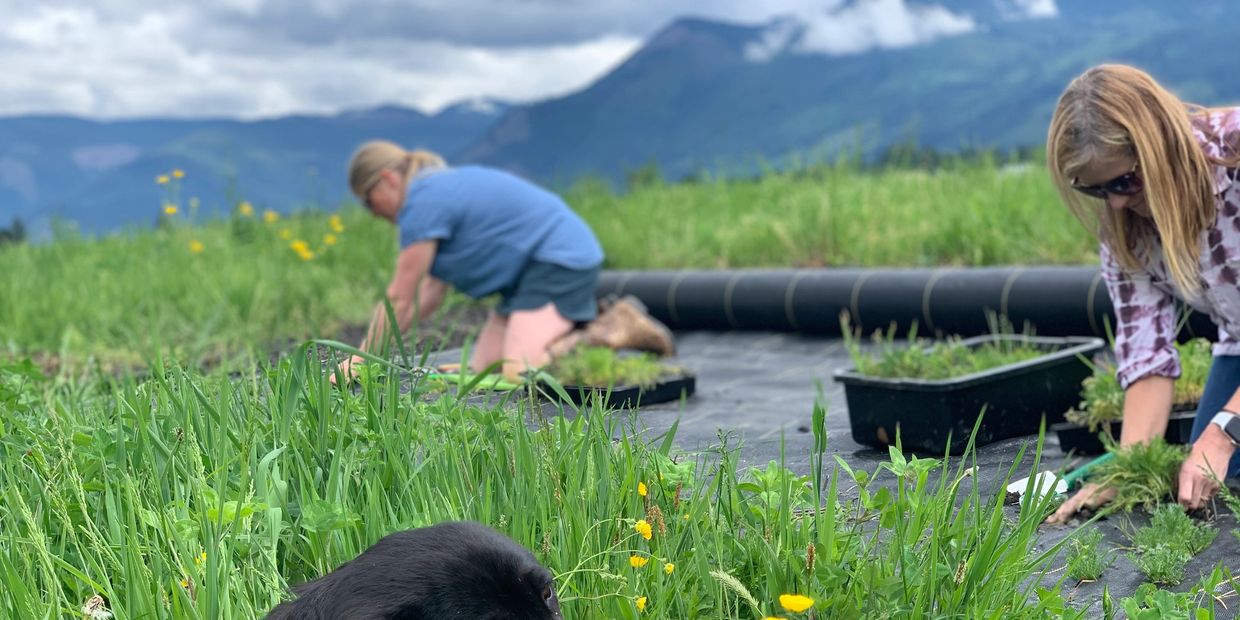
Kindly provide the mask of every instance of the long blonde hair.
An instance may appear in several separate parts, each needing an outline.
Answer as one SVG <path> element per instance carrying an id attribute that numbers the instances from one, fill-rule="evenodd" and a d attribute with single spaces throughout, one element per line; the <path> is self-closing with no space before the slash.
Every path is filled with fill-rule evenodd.
<path id="1" fill-rule="evenodd" d="M 430 151 L 424 150 L 407 151 L 401 146 L 389 141 L 375 140 L 365 143 L 356 150 L 351 158 L 348 168 L 349 187 L 353 194 L 364 201 L 365 195 L 379 179 L 380 173 L 385 170 L 393 170 L 401 175 L 406 184 L 421 171 L 446 167 L 446 163 L 442 157 Z"/>
<path id="2" fill-rule="evenodd" d="M 1229 159 L 1220 160 L 1207 156 L 1193 135 L 1192 119 L 1212 112 L 1204 107 L 1184 103 L 1141 70 L 1126 65 L 1106 64 L 1091 68 L 1073 80 L 1061 95 L 1048 131 L 1047 154 L 1049 171 L 1065 204 L 1096 237 L 1106 242 L 1123 267 L 1134 271 L 1140 265 L 1135 252 L 1138 244 L 1151 242 L 1148 222 L 1126 209 L 1115 210 L 1072 189 L 1072 179 L 1094 160 L 1110 157 L 1131 156 L 1137 160 L 1148 204 L 1172 280 L 1183 294 L 1193 297 L 1200 292 L 1199 236 L 1216 219 L 1214 165 L 1235 165 L 1240 153 L 1232 153 Z"/>

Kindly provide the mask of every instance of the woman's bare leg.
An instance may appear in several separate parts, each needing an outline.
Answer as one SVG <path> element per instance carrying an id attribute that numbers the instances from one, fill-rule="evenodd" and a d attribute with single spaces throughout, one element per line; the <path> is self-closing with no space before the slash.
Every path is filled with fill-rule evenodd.
<path id="1" fill-rule="evenodd" d="M 503 340 L 504 375 L 510 379 L 515 378 L 528 369 L 544 366 L 550 361 L 549 345 L 572 331 L 574 326 L 573 322 L 561 315 L 552 302 L 533 310 L 514 311 L 508 318 L 507 331 Z"/>

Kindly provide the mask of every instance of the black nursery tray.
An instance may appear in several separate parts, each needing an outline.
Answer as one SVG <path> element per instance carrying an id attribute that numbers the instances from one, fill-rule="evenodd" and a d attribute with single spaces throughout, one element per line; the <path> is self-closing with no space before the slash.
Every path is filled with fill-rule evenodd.
<path id="1" fill-rule="evenodd" d="M 639 386 L 616 386 L 610 389 L 606 387 L 566 385 L 562 387 L 567 394 L 569 402 L 582 407 L 598 401 L 601 406 L 614 409 L 629 408 L 677 400 L 683 397 L 688 398 L 694 394 L 696 387 L 695 375 L 684 373 L 666 378 L 647 388 Z M 540 387 L 540 392 L 552 400 L 562 400 L 557 393 L 544 383 Z"/>
<path id="2" fill-rule="evenodd" d="M 1087 427 L 1068 422 L 1053 424 L 1049 430 L 1057 435 L 1061 451 L 1087 455 L 1100 454 L 1106 451 L 1100 436 L 1103 431 L 1091 432 Z M 1173 410 L 1164 437 L 1168 444 L 1181 445 L 1189 444 L 1195 416 L 1196 405 L 1189 407 L 1181 407 Z M 1109 435 L 1118 443 L 1123 423 L 1115 422 L 1108 425 Z"/>
<path id="3" fill-rule="evenodd" d="M 985 410 L 976 438 L 976 446 L 1004 439 L 1037 433 L 1044 415 L 1048 424 L 1063 421 L 1063 413 L 1078 403 L 1081 382 L 1093 372 L 1086 361 L 1106 345 L 1102 339 L 1077 337 L 980 336 L 963 340 L 962 344 L 973 348 L 997 339 L 1032 344 L 1047 352 L 1033 359 L 951 379 L 927 380 L 904 378 L 881 378 L 859 374 L 852 368 L 836 372 L 835 380 L 844 385 L 853 439 L 860 444 L 881 447 L 895 444 L 898 430 L 903 449 L 931 454 L 959 454 L 964 451 L 978 417 Z"/>

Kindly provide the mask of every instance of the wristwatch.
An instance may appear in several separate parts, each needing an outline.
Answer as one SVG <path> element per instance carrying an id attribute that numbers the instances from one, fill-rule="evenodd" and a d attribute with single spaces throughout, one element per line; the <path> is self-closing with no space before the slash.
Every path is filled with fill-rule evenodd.
<path id="1" fill-rule="evenodd" d="M 1212 418 L 1210 423 L 1218 426 L 1230 439 L 1234 447 L 1240 444 L 1240 414 L 1226 410 L 1221 410 Z"/>

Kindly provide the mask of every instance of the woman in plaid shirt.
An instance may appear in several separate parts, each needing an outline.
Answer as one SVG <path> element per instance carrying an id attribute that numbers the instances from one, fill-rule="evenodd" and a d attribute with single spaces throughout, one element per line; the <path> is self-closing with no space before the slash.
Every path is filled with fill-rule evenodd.
<path id="1" fill-rule="evenodd" d="M 1187 508 L 1198 508 L 1217 491 L 1217 480 L 1240 472 L 1240 457 L 1225 424 L 1240 412 L 1240 184 L 1236 179 L 1240 162 L 1240 108 L 1207 109 L 1184 103 L 1141 70 L 1121 65 L 1100 65 L 1073 80 L 1061 96 L 1047 135 L 1048 167 L 1065 203 L 1099 239 L 1102 272 L 1117 315 L 1115 346 L 1119 380 L 1125 391 L 1121 445 L 1140 443 L 1162 436 L 1168 423 L 1175 379 L 1181 374 L 1175 346 L 1178 325 L 1177 300 L 1212 317 L 1219 330 L 1213 365 L 1197 413 L 1192 451 L 1179 472 L 1178 498 Z M 1061 523 L 1080 509 L 1096 507 L 1113 499 L 1115 490 L 1088 484 L 1048 519 Z"/>

